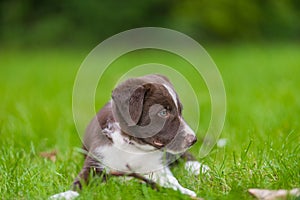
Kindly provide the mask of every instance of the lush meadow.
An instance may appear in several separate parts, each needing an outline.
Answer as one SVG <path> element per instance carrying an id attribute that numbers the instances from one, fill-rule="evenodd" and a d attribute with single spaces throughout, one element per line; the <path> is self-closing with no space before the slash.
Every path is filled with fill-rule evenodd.
<path id="1" fill-rule="evenodd" d="M 288 189 L 300 187 L 300 71 L 300 47 L 296 44 L 273 44 L 241 45 L 237 44 L 228 46 L 207 46 L 206 48 L 217 65 L 223 78 L 227 96 L 227 116 L 221 138 L 226 138 L 227 144 L 222 148 L 215 147 L 207 157 L 198 159 L 211 168 L 210 176 L 194 176 L 186 173 L 181 163 L 172 170 L 182 185 L 195 191 L 201 197 L 208 199 L 253 199 L 246 190 L 249 188 Z M 72 112 L 72 89 L 78 68 L 88 52 L 70 49 L 27 50 L 3 49 L 0 52 L 0 191 L 1 199 L 35 199 L 46 198 L 53 194 L 68 190 L 74 178 L 81 169 L 83 158 L 78 149 L 82 146 L 74 124 Z M 110 178 L 106 184 L 100 183 L 99 178 L 94 178 L 89 186 L 85 186 L 79 199 L 190 199 L 173 190 L 161 188 L 159 192 L 135 180 L 125 182 L 119 178 Z M 100 108 L 110 97 L 111 90 L 117 80 L 130 65 L 156 61 L 171 65 L 180 65 L 185 68 L 190 67 L 183 61 L 175 60 L 169 55 L 159 57 L 151 51 L 149 56 L 142 57 L 134 55 L 113 64 L 111 71 L 107 70 L 107 76 L 103 80 L 96 97 L 96 109 Z M 209 97 L 203 82 L 192 86 L 199 91 L 201 118 L 198 131 L 199 141 L 191 150 L 196 156 L 198 151 L 210 118 Z M 40 152 L 48 152 L 57 150 L 55 162 L 40 156 Z M 189 122 L 189 114 L 194 108 L 187 103 L 184 114 Z M 196 81 L 193 72 L 187 72 L 186 77 Z M 189 99 L 189 96 L 180 95 L 182 99 Z M 118 70 L 118 66 L 124 66 L 123 70 Z"/>

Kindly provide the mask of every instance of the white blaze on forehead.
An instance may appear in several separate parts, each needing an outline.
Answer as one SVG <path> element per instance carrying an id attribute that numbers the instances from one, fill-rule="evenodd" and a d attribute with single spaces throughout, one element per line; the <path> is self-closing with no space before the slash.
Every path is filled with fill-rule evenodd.
<path id="1" fill-rule="evenodd" d="M 163 84 L 163 86 L 167 89 L 173 100 L 176 106 L 177 109 L 178 107 L 177 101 L 176 94 L 173 89 L 168 86 L 169 85 Z"/>

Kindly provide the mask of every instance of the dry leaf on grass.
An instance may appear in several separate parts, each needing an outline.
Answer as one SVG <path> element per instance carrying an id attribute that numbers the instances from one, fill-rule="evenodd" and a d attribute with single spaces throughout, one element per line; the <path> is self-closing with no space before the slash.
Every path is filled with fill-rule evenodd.
<path id="1" fill-rule="evenodd" d="M 50 152 L 40 152 L 40 156 L 44 158 L 46 158 L 52 161 L 53 162 L 57 161 L 56 160 L 57 150 L 54 150 Z"/>
<path id="2" fill-rule="evenodd" d="M 248 192 L 252 195 L 261 200 L 274 200 L 283 199 L 287 199 L 287 197 L 299 197 L 300 195 L 300 188 L 296 188 L 291 190 L 282 190 L 284 189 L 278 190 L 274 190 L 258 189 L 252 188 L 254 189 L 249 189 Z"/>

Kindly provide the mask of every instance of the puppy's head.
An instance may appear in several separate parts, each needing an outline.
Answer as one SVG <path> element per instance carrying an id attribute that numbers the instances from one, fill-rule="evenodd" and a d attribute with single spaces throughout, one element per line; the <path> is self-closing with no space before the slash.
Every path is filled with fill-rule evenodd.
<path id="1" fill-rule="evenodd" d="M 182 118 L 182 105 L 172 85 L 166 77 L 159 75 L 148 75 L 142 77 L 130 79 L 122 83 L 116 87 L 112 94 L 113 104 L 113 113 L 123 132 L 133 137 L 137 141 L 151 145 L 159 149 L 164 147 L 168 152 L 175 153 L 180 153 L 184 151 L 196 142 L 196 136 L 192 130 Z"/>

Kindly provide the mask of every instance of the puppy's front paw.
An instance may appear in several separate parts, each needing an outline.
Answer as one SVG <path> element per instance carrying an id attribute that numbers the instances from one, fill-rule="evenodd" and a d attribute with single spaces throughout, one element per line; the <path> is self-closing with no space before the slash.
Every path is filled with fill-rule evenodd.
<path id="1" fill-rule="evenodd" d="M 184 194 L 188 195 L 192 197 L 196 197 L 197 196 L 195 192 L 186 188 L 180 188 L 180 192 L 183 194 Z"/>
<path id="2" fill-rule="evenodd" d="M 57 194 L 53 195 L 48 199 L 54 200 L 59 199 L 70 200 L 74 199 L 79 196 L 79 193 L 78 192 L 69 190 L 69 191 L 64 192 Z"/>
<path id="3" fill-rule="evenodd" d="M 210 168 L 206 165 L 204 165 L 197 161 L 187 161 L 185 164 L 185 168 L 188 172 L 193 174 L 195 175 L 199 175 L 201 171 L 202 174 L 207 174 L 210 170 Z"/>

